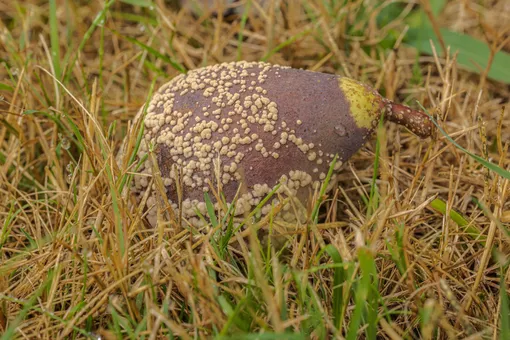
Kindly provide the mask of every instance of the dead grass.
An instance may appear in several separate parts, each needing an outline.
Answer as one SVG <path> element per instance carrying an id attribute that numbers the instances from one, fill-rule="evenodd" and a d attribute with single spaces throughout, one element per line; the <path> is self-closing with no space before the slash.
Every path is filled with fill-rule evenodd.
<path id="1" fill-rule="evenodd" d="M 458 69 L 454 59 L 416 55 L 416 50 L 397 43 L 392 49 L 382 48 L 383 39 L 390 28 L 405 29 L 401 17 L 391 21 L 391 27 L 377 28 L 370 4 L 363 14 L 361 0 L 327 7 L 323 1 L 266 1 L 265 7 L 253 1 L 246 15 L 247 25 L 239 34 L 242 19 L 214 18 L 207 12 L 196 18 L 187 11 L 175 11 L 164 1 L 154 1 L 153 8 L 136 7 L 116 1 L 94 25 L 105 4 L 58 1 L 54 13 L 45 1 L 32 0 L 20 2 L 0 1 L 0 92 L 0 332 L 15 338 L 172 338 L 206 338 L 268 333 L 287 332 L 287 338 L 372 337 L 371 326 L 379 337 L 392 339 L 499 338 L 501 309 L 500 282 L 510 282 L 506 264 L 510 241 L 507 229 L 510 222 L 509 180 L 494 174 L 454 146 L 440 133 L 425 142 L 389 123 L 344 167 L 338 189 L 330 195 L 320 213 L 319 223 L 304 225 L 278 225 L 266 218 L 251 226 L 285 235 L 286 245 L 281 254 L 248 231 L 226 240 L 228 248 L 219 248 L 214 232 L 193 235 L 186 229 L 179 232 L 165 224 L 151 230 L 143 220 L 143 211 L 129 206 L 130 196 L 119 187 L 130 175 L 115 164 L 115 154 L 129 121 L 146 100 L 153 82 L 156 88 L 178 74 L 181 66 L 187 69 L 236 59 L 259 60 L 351 76 L 378 87 L 387 97 L 412 104 L 417 100 L 430 110 L 453 139 L 469 151 L 509 170 L 510 117 L 508 113 L 509 85 L 486 81 L 479 92 L 481 77 Z M 489 21 L 466 10 L 470 20 L 458 28 L 479 37 L 478 23 L 500 31 L 505 17 L 503 0 L 487 8 Z M 486 10 L 468 1 L 451 0 L 441 19 L 453 28 L 458 7 L 469 6 L 475 13 Z M 375 306 L 375 319 L 370 318 L 370 306 Z M 351 325 L 360 317 L 359 328 Z M 351 35 L 354 26 L 359 34 Z"/>

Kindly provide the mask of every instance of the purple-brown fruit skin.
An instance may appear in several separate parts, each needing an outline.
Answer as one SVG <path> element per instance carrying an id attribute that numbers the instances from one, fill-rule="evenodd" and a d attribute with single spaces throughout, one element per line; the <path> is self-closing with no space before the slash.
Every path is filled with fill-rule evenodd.
<path id="1" fill-rule="evenodd" d="M 358 128 L 349 113 L 349 105 L 338 85 L 338 77 L 333 75 L 305 71 L 293 69 L 279 70 L 279 77 L 270 71 L 269 79 L 279 78 L 277 82 L 267 81 L 264 87 L 270 95 L 271 100 L 278 104 L 278 115 L 284 118 L 289 128 L 296 130 L 296 136 L 316 145 L 322 145 L 323 152 L 333 155 L 338 152 L 341 161 L 349 158 L 364 144 L 366 136 L 370 134 L 372 129 Z M 305 153 L 293 146 L 288 146 L 297 152 L 279 152 L 279 158 L 275 160 L 272 156 L 264 157 L 254 150 L 246 152 L 247 156 L 243 159 L 240 167 L 244 169 L 246 185 L 250 186 L 259 183 L 276 184 L 281 175 L 287 173 L 291 170 L 301 170 L 311 174 L 318 165 L 308 160 Z M 193 110 L 195 116 L 207 119 L 203 114 L 201 108 L 204 104 L 200 94 L 195 94 L 184 96 L 174 103 L 174 108 L 179 111 Z M 261 125 L 251 129 L 251 133 L 255 132 L 264 139 L 264 145 L 270 146 L 281 140 L 278 133 L 275 137 L 270 133 L 264 131 Z M 167 146 L 162 146 L 159 152 L 160 167 L 163 174 L 169 173 L 171 164 L 168 160 L 169 151 Z M 238 182 L 232 182 L 222 187 L 227 199 L 232 199 L 237 190 Z M 200 199 L 204 196 L 202 190 L 184 190 L 184 196 L 194 199 Z M 338 135 L 336 128 L 340 126 L 346 133 L 342 136 Z M 320 169 L 327 172 L 328 165 L 324 162 Z M 232 138 L 234 134 L 229 132 L 222 134 Z M 231 89 L 235 92 L 239 91 L 239 86 L 235 86 Z M 171 198 L 176 199 L 175 193 L 171 191 Z M 299 120 L 303 122 L 299 125 L 295 122 Z"/>
<path id="2" fill-rule="evenodd" d="M 213 188 L 217 186 L 213 162 L 218 156 L 220 150 L 213 147 L 208 153 L 203 152 L 205 144 L 213 146 L 224 137 L 235 140 L 237 127 L 240 139 L 257 133 L 257 137 L 247 144 L 227 143 L 227 147 L 237 144 L 229 156 L 225 154 L 220 156 L 222 166 L 236 163 L 233 171 L 228 172 L 231 179 L 222 181 L 222 192 L 229 203 L 238 191 L 241 178 L 244 187 L 240 194 L 248 193 L 245 199 L 249 206 L 256 205 L 285 175 L 290 181 L 283 180 L 284 185 L 290 185 L 292 194 L 303 200 L 310 196 L 328 171 L 333 158 L 337 153 L 339 164 L 348 159 L 364 144 L 376 125 L 382 109 L 391 109 L 391 103 L 366 86 L 352 82 L 353 88 L 362 94 L 361 99 L 370 98 L 368 105 L 377 109 L 364 115 L 370 122 L 361 127 L 351 107 L 352 95 L 348 98 L 339 85 L 341 77 L 329 74 L 300 70 L 262 63 L 239 62 L 222 64 L 196 70 L 175 79 L 162 87 L 150 102 L 145 120 L 146 129 L 145 142 L 155 142 L 156 158 L 163 178 L 167 178 L 166 183 L 167 194 L 171 202 L 177 203 L 174 166 L 185 168 L 189 176 L 182 187 L 182 197 L 189 202 L 185 216 L 192 216 L 196 205 L 201 204 L 199 211 L 204 209 L 203 198 L 209 184 L 205 181 L 211 179 Z M 175 127 L 166 117 L 186 113 L 191 114 L 175 132 L 168 132 Z M 276 103 L 277 120 L 260 118 L 257 122 L 248 123 L 248 119 L 274 109 Z M 175 142 L 189 133 L 193 136 L 187 145 L 194 149 L 192 153 L 183 151 Z M 265 97 L 266 104 L 252 111 L 256 100 L 247 101 L 247 96 Z M 285 133 L 296 137 L 288 139 L 286 144 L 277 147 Z M 241 123 L 243 113 L 250 130 L 246 135 Z M 142 192 L 145 184 L 135 180 L 135 191 Z M 203 122 L 218 125 L 204 133 Z M 192 160 L 204 168 L 189 169 Z M 238 113 L 229 115 L 237 104 L 242 106 L 242 111 L 236 107 Z M 254 190 L 254 186 L 268 184 L 264 190 Z M 234 104 L 230 101 L 236 93 L 240 94 Z M 265 150 L 256 149 L 261 139 Z M 224 124 L 228 118 L 232 119 L 232 123 Z M 235 155 L 245 155 L 236 161 Z M 220 114 L 214 114 L 218 108 L 222 109 Z M 145 164 L 147 173 L 149 168 L 151 164 Z M 227 131 L 221 128 L 228 124 Z M 217 98 L 221 92 L 223 97 Z M 166 130 L 168 135 L 162 136 Z M 141 149 L 139 156 L 145 151 Z"/>

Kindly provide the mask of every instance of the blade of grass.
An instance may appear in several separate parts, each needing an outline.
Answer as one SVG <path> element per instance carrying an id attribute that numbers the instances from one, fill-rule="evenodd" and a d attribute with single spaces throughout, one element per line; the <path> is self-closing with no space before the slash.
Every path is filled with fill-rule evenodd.
<path id="1" fill-rule="evenodd" d="M 105 171 L 107 175 L 109 188 L 110 189 L 112 204 L 116 234 L 118 237 L 118 243 L 122 259 L 126 253 L 127 240 L 123 223 L 120 196 L 117 190 L 113 173 L 112 169 L 109 162 L 106 163 Z"/>
<path id="2" fill-rule="evenodd" d="M 274 187 L 272 191 L 267 194 L 261 201 L 248 215 L 234 230 L 234 234 L 238 232 L 257 212 L 261 210 L 264 205 L 269 201 L 278 190 L 280 188 L 281 184 L 279 183 Z"/>
<path id="3" fill-rule="evenodd" d="M 145 314 L 142 320 L 137 324 L 134 325 L 137 327 L 135 327 L 133 335 L 133 339 L 144 339 L 144 337 L 139 333 L 145 333 L 147 329 L 147 322 L 148 314 Z"/>
<path id="4" fill-rule="evenodd" d="M 7 130 L 15 136 L 17 137 L 15 138 L 19 138 L 20 134 L 18 130 L 11 124 L 6 120 L 2 118 L 0 118 L 0 124 L 6 127 Z"/>
<path id="5" fill-rule="evenodd" d="M 460 214 L 456 211 L 450 208 L 449 216 L 458 226 L 462 228 L 465 233 L 475 240 L 479 240 L 482 245 L 485 245 L 486 238 L 477 227 L 470 223 Z M 446 202 L 439 198 L 436 198 L 428 205 L 433 209 L 439 212 L 444 215 L 447 213 L 446 208 Z"/>
<path id="6" fill-rule="evenodd" d="M 0 252 L 2 249 L 4 244 L 7 240 L 9 236 L 12 227 L 11 224 L 13 222 L 17 215 L 21 213 L 21 209 L 15 210 L 15 206 L 13 202 L 11 200 L 9 210 L 0 230 Z"/>
<path id="7" fill-rule="evenodd" d="M 353 312 L 351 316 L 347 333 L 346 338 L 348 340 L 354 340 L 358 339 L 358 332 L 361 327 L 363 311 L 364 311 L 364 305 L 366 302 L 366 298 L 368 294 L 368 287 L 366 283 L 359 282 L 356 288 L 355 293 L 355 303 Z"/>
<path id="8" fill-rule="evenodd" d="M 495 220 L 493 221 L 497 224 L 496 225 L 507 238 L 508 239 L 510 239 L 510 231 L 507 227 L 507 226 L 494 216 L 490 210 L 480 201 L 474 197 L 472 197 L 472 201 L 479 207 L 490 220 Z"/>
<path id="9" fill-rule="evenodd" d="M 405 275 L 407 271 L 407 265 L 405 260 L 404 249 L 404 231 L 405 225 L 402 223 L 400 223 L 397 230 L 395 232 L 395 239 L 396 245 L 392 244 L 391 240 L 386 240 L 386 244 L 389 252 L 393 261 L 396 265 L 401 275 Z"/>
<path id="10" fill-rule="evenodd" d="M 306 334 L 308 339 L 313 332 L 314 337 L 320 339 L 324 339 L 326 333 L 324 321 L 324 313 L 319 306 L 321 305 L 319 301 L 317 301 L 317 295 L 306 274 L 306 272 L 300 271 L 292 271 L 292 277 L 296 286 L 297 294 L 297 307 L 301 315 L 307 313 L 308 317 L 302 320 L 300 325 L 300 329 L 306 330 Z"/>
<path id="11" fill-rule="evenodd" d="M 242 57 L 242 44 L 244 37 L 243 32 L 245 28 L 251 6 L 251 0 L 247 0 L 241 19 L 238 37 L 237 58 L 238 62 Z"/>
<path id="12" fill-rule="evenodd" d="M 14 88 L 13 87 L 3 83 L 0 83 L 0 90 L 4 91 L 13 92 L 14 90 Z"/>
<path id="13" fill-rule="evenodd" d="M 224 295 L 218 296 L 218 301 L 223 311 L 228 317 L 227 321 L 223 327 L 220 332 L 220 336 L 226 336 L 230 329 L 233 324 L 234 324 L 240 329 L 244 331 L 249 331 L 249 322 L 241 317 L 241 312 L 245 305 L 246 298 L 244 298 L 236 304 L 235 308 L 232 308 L 232 305 L 228 301 Z"/>
<path id="14" fill-rule="evenodd" d="M 420 316 L 420 324 L 421 336 L 425 339 L 433 339 L 433 335 L 437 330 L 437 325 L 439 317 L 442 313 L 441 307 L 437 305 L 437 302 L 430 298 L 430 299 L 426 300 L 422 307 L 421 307 L 419 312 Z"/>
<path id="15" fill-rule="evenodd" d="M 130 169 L 132 165 L 135 161 L 139 150 L 144 133 L 145 129 L 145 124 L 143 124 L 144 118 L 146 116 L 148 105 L 144 105 L 142 111 L 141 115 L 138 121 L 139 123 L 139 129 L 136 136 L 136 140 L 134 144 L 134 148 L 128 160 L 127 169 Z M 120 182 L 119 192 L 123 192 L 125 186 L 131 178 L 130 174 L 129 176 L 123 176 Z M 146 101 L 146 103 L 149 103 L 152 97 L 155 85 L 157 78 L 152 81 Z M 128 147 L 130 144 L 127 140 L 125 147 Z M 125 153 L 128 150 L 124 150 Z"/>
<path id="16" fill-rule="evenodd" d="M 87 42 L 91 37 L 95 29 L 98 25 L 102 25 L 107 13 L 109 9 L 115 2 L 115 0 L 110 0 L 105 4 L 103 9 L 99 12 L 93 21 L 91 25 L 84 35 L 70 62 L 67 60 L 65 60 L 66 70 L 63 83 L 67 83 L 71 76 L 73 68 L 79 55 Z M 71 55 L 68 56 L 71 58 Z"/>
<path id="17" fill-rule="evenodd" d="M 429 2 L 429 4 L 432 10 L 432 13 L 436 16 L 438 16 L 444 8 L 446 5 L 447 1 L 445 0 L 428 0 Z"/>
<path id="18" fill-rule="evenodd" d="M 278 340 L 282 339 L 289 340 L 304 340 L 308 338 L 305 335 L 300 333 L 275 333 L 265 332 L 263 333 L 255 333 L 241 334 L 229 337 L 223 336 L 216 337 L 217 340 Z"/>
<path id="19" fill-rule="evenodd" d="M 359 280 L 356 286 L 355 293 L 355 303 L 354 310 L 352 314 L 346 338 L 348 340 L 358 339 L 359 335 L 359 331 L 363 324 L 368 325 L 365 331 L 367 339 L 376 339 L 377 332 L 378 304 L 378 295 L 377 297 L 378 287 L 377 271 L 374 258 L 369 249 L 363 247 L 358 250 L 358 258 L 361 271 Z"/>
<path id="20" fill-rule="evenodd" d="M 104 25 L 101 25 L 100 31 L 99 46 L 98 50 L 99 66 L 98 83 L 100 91 L 104 93 L 104 76 L 103 71 L 104 67 L 105 45 L 105 30 Z M 107 125 L 107 118 L 108 112 L 104 108 L 104 96 L 100 96 L 100 108 L 102 120 L 102 125 L 105 126 Z"/>
<path id="21" fill-rule="evenodd" d="M 47 277 L 25 303 L 18 300 L 22 305 L 24 307 L 17 314 L 15 318 L 9 325 L 0 339 L 1 340 L 7 340 L 14 339 L 16 330 L 19 325 L 28 315 L 29 311 L 34 310 L 37 306 L 39 297 L 47 290 L 53 280 L 53 272 L 49 272 Z M 6 296 L 0 293 L 0 300 L 11 300 Z"/>
<path id="22" fill-rule="evenodd" d="M 268 61 L 269 58 L 273 55 L 287 46 L 291 45 L 293 43 L 297 40 L 302 38 L 312 32 L 312 29 L 308 29 L 303 31 L 302 31 L 290 37 L 286 40 L 278 45 L 274 48 L 266 53 L 261 59 L 261 61 Z"/>
<path id="23" fill-rule="evenodd" d="M 156 58 L 158 58 L 171 65 L 173 68 L 182 73 L 186 73 L 186 68 L 181 64 L 177 61 L 159 52 L 153 48 L 145 44 L 134 38 L 121 34 L 114 30 L 110 31 L 115 34 L 119 37 L 125 39 L 133 44 L 138 46 Z"/>
<path id="24" fill-rule="evenodd" d="M 57 11 L 57 7 L 56 0 L 49 0 L 49 16 L 50 34 L 51 50 L 51 54 L 55 75 L 58 80 L 61 76 L 60 55 L 60 48 L 58 26 Z"/>
<path id="25" fill-rule="evenodd" d="M 458 65 L 467 70 L 478 74 L 482 74 L 486 68 L 490 58 L 491 51 L 488 45 L 482 41 L 465 34 L 455 32 L 444 28 L 439 30 L 445 43 L 449 47 L 452 55 L 458 52 L 457 59 Z M 431 27 L 427 27 L 410 29 L 404 42 L 414 47 L 422 53 L 433 55 L 433 50 L 431 44 L 431 40 L 437 51 L 441 50 L 440 43 Z M 487 75 L 490 79 L 502 82 L 508 84 L 510 83 L 510 54 L 499 50 L 494 56 L 490 69 Z"/>
<path id="26" fill-rule="evenodd" d="M 378 303 L 378 294 L 379 290 L 378 288 L 377 269 L 374 257 L 367 249 L 363 248 L 359 255 L 360 266 L 363 276 L 362 282 L 368 282 L 368 294 L 365 306 L 366 306 L 365 324 L 367 324 L 366 332 L 366 339 L 376 339 L 377 335 L 378 313 L 379 304 Z"/>
<path id="27" fill-rule="evenodd" d="M 120 2 L 121 2 L 135 6 L 143 7 L 148 8 L 153 8 L 154 5 L 153 5 L 152 1 L 148 0 L 120 0 Z"/>
<path id="28" fill-rule="evenodd" d="M 113 330 L 115 333 L 117 337 L 117 339 L 122 339 L 124 338 L 122 334 L 121 327 L 121 323 L 122 321 L 120 316 L 114 307 L 113 307 L 110 302 L 109 309 L 111 314 L 111 318 L 113 325 Z"/>
<path id="29" fill-rule="evenodd" d="M 207 212 L 211 222 L 213 228 L 216 228 L 218 225 L 218 221 L 216 215 L 215 209 L 213 204 L 208 193 L 206 192 L 204 192 L 204 201 L 206 205 Z"/>
<path id="30" fill-rule="evenodd" d="M 334 246 L 330 244 L 325 247 L 325 251 L 326 251 L 333 261 L 333 263 L 338 265 L 334 272 L 333 287 L 333 305 L 332 309 L 334 324 L 338 331 L 341 332 L 342 323 L 343 319 L 344 295 L 344 284 L 346 280 L 346 275 L 345 271 L 343 267 L 343 260 L 338 250 Z"/>
<path id="31" fill-rule="evenodd" d="M 377 134 L 378 138 L 376 139 L 375 156 L 373 169 L 372 180 L 370 190 L 370 195 L 368 203 L 367 212 L 367 217 L 369 217 L 377 210 L 379 198 L 379 194 L 378 189 L 376 183 L 379 172 L 379 165 L 381 144 L 380 137 L 380 133 Z M 378 129 L 382 129 L 384 120 L 383 114 L 380 118 L 379 123 Z"/>
<path id="32" fill-rule="evenodd" d="M 132 13 L 123 12 L 111 11 L 110 13 L 114 19 L 120 19 L 124 21 L 130 21 L 135 22 L 141 24 L 155 26 L 159 23 L 158 22 L 156 18 L 147 16 L 147 14 L 143 15 L 136 14 Z"/>
<path id="33" fill-rule="evenodd" d="M 319 196 L 315 205 L 311 216 L 312 222 L 313 220 L 316 224 L 317 223 L 320 205 L 321 205 L 325 195 L 328 186 L 334 171 L 334 168 L 338 158 L 338 155 L 336 154 L 331 163 L 326 177 L 323 182 L 319 193 Z"/>
<path id="34" fill-rule="evenodd" d="M 232 213 L 231 207 L 234 205 L 232 203 L 229 207 L 229 211 L 227 211 L 227 213 L 230 218 L 228 222 L 229 223 L 222 222 L 222 225 L 226 225 L 226 229 L 220 241 L 220 249 L 222 258 L 225 259 L 225 255 L 228 255 L 227 248 L 233 235 L 234 235 L 234 217 Z"/>
<path id="35" fill-rule="evenodd" d="M 499 175 L 504 178 L 510 179 L 510 171 L 503 169 L 497 165 L 488 161 L 481 157 L 470 152 L 456 142 L 441 128 L 437 122 L 428 112 L 422 105 L 420 102 L 417 102 L 420 107 L 429 117 L 433 123 L 440 131 L 445 137 L 449 141 L 457 148 L 467 154 L 478 162 L 485 167 Z M 510 66 L 510 58 L 508 64 Z M 510 75 L 509 78 L 510 80 Z"/>
<path id="36" fill-rule="evenodd" d="M 53 319 L 67 325 L 68 323 L 67 321 L 54 314 L 56 313 L 49 312 L 37 306 L 32 306 L 31 309 L 37 312 L 45 315 L 52 319 Z M 4 300 L 19 304 L 25 307 L 29 306 L 29 301 L 23 301 L 19 299 L 4 295 L 0 292 L 0 301 Z M 98 339 L 95 337 L 87 331 L 75 326 L 72 326 L 72 329 L 87 338 L 94 339 Z M 0 340 L 4 340 L 5 332 Z M 13 338 L 6 337 L 6 339 L 11 339 Z"/>
<path id="37" fill-rule="evenodd" d="M 510 303 L 507 292 L 506 287 L 505 280 L 506 274 L 504 270 L 501 270 L 500 277 L 500 301 L 501 305 L 500 312 L 500 322 L 501 324 L 500 339 L 510 339 Z"/>

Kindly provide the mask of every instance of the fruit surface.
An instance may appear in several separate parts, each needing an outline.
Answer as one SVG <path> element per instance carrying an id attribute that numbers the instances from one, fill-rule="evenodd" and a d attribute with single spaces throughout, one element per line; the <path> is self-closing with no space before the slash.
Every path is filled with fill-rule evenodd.
<path id="1" fill-rule="evenodd" d="M 145 117 L 141 117 L 142 109 L 137 119 L 143 118 L 144 138 L 137 156 L 142 157 L 151 146 L 154 150 L 167 195 L 174 208 L 178 209 L 178 193 L 182 193 L 182 203 L 180 207 L 184 218 L 196 217 L 196 209 L 205 215 L 204 193 L 220 189 L 229 203 L 237 196 L 236 213 L 242 214 L 258 204 L 278 182 L 282 184 L 279 190 L 280 195 L 299 198 L 304 204 L 321 185 L 335 156 L 338 155 L 336 170 L 360 148 L 370 136 L 383 111 L 392 119 L 409 123 L 409 115 L 413 121 L 409 126 L 415 133 L 426 135 L 431 130 L 425 118 L 406 107 L 390 102 L 368 87 L 352 79 L 329 74 L 301 70 L 265 63 L 243 61 L 215 65 L 190 71 L 175 78 L 160 88 L 148 104 Z M 142 176 L 135 176 L 133 191 L 141 195 L 150 185 L 151 164 L 148 159 L 141 170 Z M 153 196 L 148 202 L 148 206 L 154 205 L 155 200 Z M 261 213 L 266 213 L 271 206 L 267 205 Z"/>

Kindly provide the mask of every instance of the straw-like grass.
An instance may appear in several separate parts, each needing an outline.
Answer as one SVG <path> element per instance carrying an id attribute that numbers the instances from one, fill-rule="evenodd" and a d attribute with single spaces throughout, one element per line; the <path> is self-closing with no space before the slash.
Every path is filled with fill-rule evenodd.
<path id="1" fill-rule="evenodd" d="M 508 69 L 503 62 L 510 51 L 508 1 L 419 1 L 421 5 L 405 2 L 319 0 L 303 1 L 241 1 L 234 17 L 175 8 L 175 1 L 152 0 L 96 1 L 4 1 L 0 1 L 0 339 L 23 339 L 155 339 L 190 338 L 273 339 L 383 338 L 387 339 L 510 338 L 508 256 L 510 249 L 510 156 L 509 82 L 496 82 Z M 157 229 L 149 227 L 143 211 L 127 190 L 142 160 L 129 156 L 120 167 L 116 161 L 118 148 L 134 115 L 157 87 L 187 69 L 238 59 L 258 60 L 350 76 L 377 87 L 385 96 L 414 106 L 423 105 L 441 128 L 431 139 L 423 140 L 392 124 L 381 124 L 375 136 L 343 168 L 338 187 L 326 197 L 317 196 L 307 225 L 280 224 L 270 215 L 258 219 L 256 209 L 240 230 L 231 220 L 230 211 L 216 212 L 208 200 L 207 232 L 199 232 L 192 226 L 181 227 L 179 214 L 160 206 Z M 471 55 L 476 62 L 489 53 L 489 64 L 466 66 L 439 48 L 452 45 L 452 38 L 462 45 L 459 56 Z M 435 38 L 431 54 L 420 54 L 413 46 L 423 47 L 405 33 L 440 32 L 450 32 Z M 135 126 L 129 140 L 130 153 L 139 146 L 142 126 Z M 472 46 L 476 37 L 488 51 Z M 161 178 L 150 178 L 159 188 Z"/>

